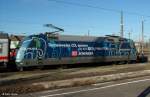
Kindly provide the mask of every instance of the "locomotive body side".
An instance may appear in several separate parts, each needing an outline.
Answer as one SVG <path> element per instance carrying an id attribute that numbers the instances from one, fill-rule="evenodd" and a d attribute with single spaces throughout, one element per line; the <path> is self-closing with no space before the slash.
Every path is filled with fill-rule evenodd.
<path id="1" fill-rule="evenodd" d="M 91 37 L 71 36 L 60 36 L 56 38 L 50 38 L 43 34 L 39 34 L 41 35 L 32 35 L 28 37 L 23 41 L 21 46 L 17 53 L 16 62 L 18 67 L 38 66 L 49 65 L 71 64 L 84 63 L 102 62 L 106 62 L 125 61 L 135 61 L 137 57 L 136 52 L 136 50 L 134 46 L 134 42 L 132 40 L 126 39 L 118 40 L 120 39 L 119 37 L 111 38 L 112 41 L 109 41 L 111 37 Z"/>

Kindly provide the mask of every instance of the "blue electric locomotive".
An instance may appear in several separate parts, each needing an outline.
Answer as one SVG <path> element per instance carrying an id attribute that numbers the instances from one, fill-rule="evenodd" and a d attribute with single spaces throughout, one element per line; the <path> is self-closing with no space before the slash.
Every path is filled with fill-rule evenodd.
<path id="1" fill-rule="evenodd" d="M 20 47 L 17 53 L 16 60 L 17 67 L 21 69 L 24 67 L 33 66 L 37 66 L 65 64 L 73 64 L 84 63 L 103 62 L 108 62 L 127 61 L 136 61 L 137 57 L 137 51 L 136 49 L 133 41 L 129 39 L 118 37 L 120 36 L 114 36 L 108 35 L 104 37 L 81 36 L 61 35 L 54 34 L 48 33 L 44 33 L 46 34 L 31 35 L 27 37 L 21 42 Z"/>

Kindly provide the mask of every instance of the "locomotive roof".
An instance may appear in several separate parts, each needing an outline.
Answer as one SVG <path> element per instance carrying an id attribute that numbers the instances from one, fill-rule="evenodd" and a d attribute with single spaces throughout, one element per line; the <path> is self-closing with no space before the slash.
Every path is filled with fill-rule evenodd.
<path id="1" fill-rule="evenodd" d="M 119 36 L 106 35 L 105 37 L 101 37 L 91 36 L 86 36 L 72 35 L 65 35 L 53 34 L 49 34 L 46 36 L 50 39 L 56 39 L 57 41 L 57 39 L 61 41 L 88 41 L 88 42 L 92 41 L 90 42 L 95 41 L 110 41 L 115 42 L 126 41 L 127 39 L 126 38 L 122 38 Z"/>
<path id="2" fill-rule="evenodd" d="M 98 41 L 110 41 L 115 42 L 126 41 L 129 40 L 125 38 L 121 38 L 120 36 L 117 36 L 107 35 L 103 37 L 89 36 L 74 35 L 61 35 L 56 33 L 56 34 L 47 33 L 43 34 L 41 32 L 42 35 L 46 35 L 47 38 L 51 40 L 52 39 L 54 39 L 62 41 L 85 41 L 89 42 Z M 38 36 L 36 35 L 33 35 L 30 37 L 34 36 Z"/>
<path id="3" fill-rule="evenodd" d="M 58 40 L 67 41 L 89 41 L 87 42 L 94 41 L 102 41 L 106 38 L 104 37 L 100 37 L 88 36 L 84 36 L 70 35 L 59 35 L 58 38 Z"/>
<path id="4" fill-rule="evenodd" d="M 0 35 L 0 39 L 8 39 L 8 34 L 6 33 L 2 33 L 1 31 Z"/>

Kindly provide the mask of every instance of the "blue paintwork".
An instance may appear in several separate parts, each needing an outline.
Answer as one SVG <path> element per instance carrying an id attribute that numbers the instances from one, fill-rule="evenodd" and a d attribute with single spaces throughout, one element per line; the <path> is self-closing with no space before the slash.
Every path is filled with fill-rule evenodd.
<path id="1" fill-rule="evenodd" d="M 18 55 L 17 60 L 30 59 L 37 59 L 38 57 L 42 57 L 43 59 L 50 58 L 56 58 L 60 59 L 66 57 L 96 57 L 103 56 L 101 57 L 112 56 L 127 56 L 136 57 L 136 51 L 135 47 L 132 47 L 129 45 L 134 44 L 132 40 L 126 39 L 125 38 L 123 43 L 117 43 L 113 44 L 112 42 L 107 41 L 107 39 L 106 39 L 99 41 L 88 42 L 80 41 L 62 41 L 51 39 L 47 39 L 46 35 L 42 34 L 39 35 L 32 35 L 28 37 L 23 41 L 26 41 L 30 43 L 26 46 L 27 47 L 22 48 L 25 42 L 22 42 L 22 44 L 20 50 L 17 54 Z M 36 42 L 34 41 L 33 43 L 34 37 L 36 41 Z M 19 52 L 21 56 L 22 54 L 22 57 L 19 56 Z M 37 44 L 38 42 L 38 47 L 37 47 L 36 43 Z M 25 49 L 23 50 L 21 52 L 21 49 Z"/>

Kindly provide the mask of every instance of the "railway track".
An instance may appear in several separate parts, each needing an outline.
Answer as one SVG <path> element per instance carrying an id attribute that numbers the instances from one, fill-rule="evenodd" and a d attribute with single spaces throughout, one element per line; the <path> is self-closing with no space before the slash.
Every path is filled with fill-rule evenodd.
<path id="1" fill-rule="evenodd" d="M 148 69 L 150 69 L 150 63 L 141 63 L 137 64 L 132 64 L 120 65 L 102 66 L 88 67 L 84 67 L 72 68 L 64 69 L 58 68 L 60 69 L 46 70 L 38 70 L 30 71 L 16 72 L 12 72 L 0 73 L 0 86 L 3 85 L 17 84 L 28 83 L 36 82 L 47 81 L 45 80 L 50 81 L 59 80 L 71 78 L 78 78 L 88 76 L 92 76 L 108 74 L 117 73 L 127 72 L 143 70 Z"/>
<path id="2" fill-rule="evenodd" d="M 70 68 L 66 69 L 58 68 L 60 69 L 46 70 L 48 69 L 44 70 L 26 71 L 18 72 L 12 72 L 0 73 L 0 92 L 5 91 L 10 92 L 14 91 L 16 93 L 25 93 L 28 91 L 35 91 L 41 88 L 39 87 L 31 87 L 30 85 L 35 83 L 44 82 L 53 82 L 57 81 L 73 79 L 80 78 L 90 77 L 99 76 L 114 74 L 122 73 L 133 72 L 146 70 L 150 70 L 150 63 L 139 63 L 137 64 L 116 65 L 112 65 L 102 66 L 86 67 Z M 25 87 L 28 86 L 29 86 L 29 88 Z"/>

